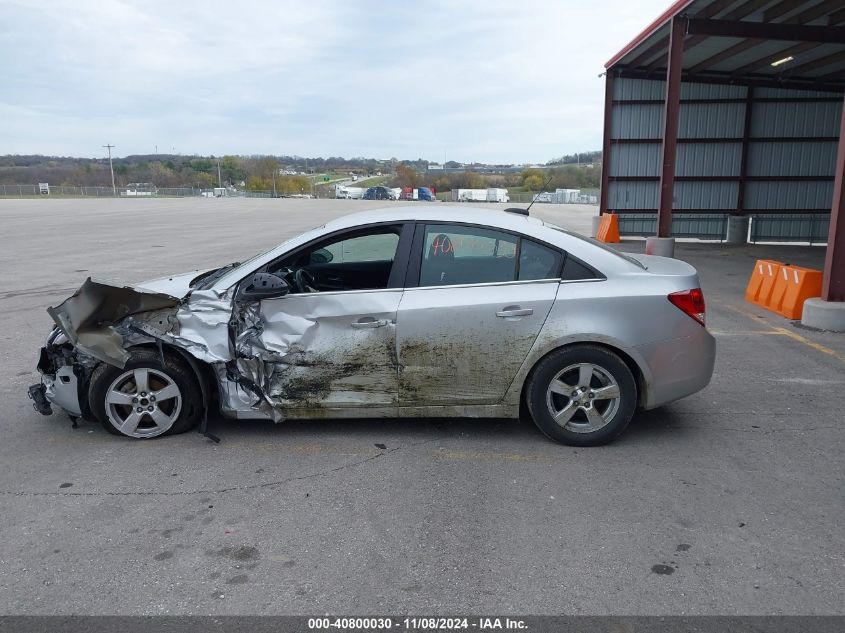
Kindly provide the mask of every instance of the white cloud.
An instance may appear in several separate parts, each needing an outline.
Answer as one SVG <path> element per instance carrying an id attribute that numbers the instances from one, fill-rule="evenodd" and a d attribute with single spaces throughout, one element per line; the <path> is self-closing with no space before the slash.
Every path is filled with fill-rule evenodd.
<path id="1" fill-rule="evenodd" d="M 561 154 L 600 148 L 603 95 L 602 64 L 665 7 L 656 0 L 607 0 L 599 6 L 586 1 L 550 2 L 435 1 L 412 3 L 370 0 L 364 2 L 314 1 L 179 2 L 156 0 L 31 0 L 0 3 L 6 21 L 0 28 L 0 53 L 7 71 L 0 102 L 0 152 L 99 155 L 102 143 L 115 143 L 118 155 L 176 150 L 183 153 L 251 153 L 443 158 L 504 162 L 541 161 Z"/>

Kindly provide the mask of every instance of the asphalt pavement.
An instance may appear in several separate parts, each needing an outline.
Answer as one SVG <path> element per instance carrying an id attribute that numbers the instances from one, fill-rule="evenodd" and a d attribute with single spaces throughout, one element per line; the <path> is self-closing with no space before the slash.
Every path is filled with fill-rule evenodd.
<path id="1" fill-rule="evenodd" d="M 0 200 L 0 353 L 6 373 L 0 388 L 0 614 L 317 614 L 321 613 L 708 614 L 845 614 L 845 520 L 843 487 L 845 336 L 811 331 L 743 302 L 742 293 L 755 258 L 770 257 L 820 268 L 823 248 L 679 243 L 676 255 L 699 268 L 707 301 L 707 323 L 718 339 L 716 371 L 711 385 L 697 395 L 638 416 L 620 439 L 607 447 L 577 449 L 556 445 L 524 421 L 475 419 L 270 422 L 212 420 L 219 445 L 192 433 L 147 442 L 114 437 L 88 421 L 74 429 L 64 415 L 39 416 L 26 398 L 26 386 L 37 381 L 36 354 L 52 324 L 44 309 L 61 301 L 89 275 L 133 281 L 242 259 L 342 213 L 395 204 L 347 200 L 192 199 L 188 200 Z M 532 213 L 586 233 L 596 207 L 534 205 Z M 620 248 L 642 251 L 642 241 L 630 241 Z"/>

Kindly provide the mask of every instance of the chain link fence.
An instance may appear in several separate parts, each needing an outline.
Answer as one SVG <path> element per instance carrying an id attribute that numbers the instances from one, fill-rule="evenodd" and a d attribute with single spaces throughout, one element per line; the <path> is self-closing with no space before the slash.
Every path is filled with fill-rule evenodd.
<path id="1" fill-rule="evenodd" d="M 0 185 L 0 198 L 26 198 L 30 197 L 41 198 L 58 197 L 127 198 L 174 197 L 242 197 L 247 198 L 302 197 L 321 197 L 317 187 L 314 195 L 287 196 L 271 190 L 247 191 L 229 191 L 223 196 L 215 196 L 214 189 L 203 189 L 186 187 L 158 188 L 156 192 L 136 192 L 128 193 L 127 188 L 117 188 L 116 195 L 112 187 L 64 186 L 49 186 L 49 193 L 42 191 L 41 186 L 37 185 Z"/>
<path id="2" fill-rule="evenodd" d="M 116 195 L 111 187 L 79 186 L 51 186 L 45 191 L 37 184 L 0 185 L 0 198 L 38 198 L 61 197 L 100 198 L 199 197 L 216 197 L 214 189 L 205 189 L 186 187 L 162 187 L 153 192 L 128 190 L 124 187 L 117 188 Z M 558 197 L 551 193 L 508 192 L 509 203 L 522 204 L 529 204 L 535 200 L 539 204 L 564 204 L 574 202 L 585 204 L 598 204 L 598 190 L 592 189 L 580 190 L 580 199 L 564 202 Z M 306 197 L 318 198 L 325 197 L 334 197 L 329 187 L 318 185 L 313 188 L 313 194 L 286 195 L 270 190 L 248 191 L 228 191 L 223 197 L 259 198 Z M 451 202 L 451 191 L 443 191 L 436 194 L 438 200 Z"/>
<path id="3" fill-rule="evenodd" d="M 577 195 L 572 195 L 565 198 L 554 192 L 508 192 L 509 203 L 522 204 L 529 204 L 536 201 L 537 204 L 583 204 L 598 205 L 599 197 L 599 189 L 580 189 Z M 435 195 L 438 200 L 446 202 L 452 202 L 452 191 L 440 191 Z"/>

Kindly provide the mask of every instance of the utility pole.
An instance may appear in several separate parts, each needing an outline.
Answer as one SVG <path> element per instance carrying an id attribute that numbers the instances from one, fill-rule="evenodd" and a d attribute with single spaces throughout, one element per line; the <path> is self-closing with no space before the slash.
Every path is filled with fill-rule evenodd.
<path id="1" fill-rule="evenodd" d="M 107 148 L 108 148 L 108 152 L 110 168 L 112 185 L 113 189 L 113 196 L 117 198 L 116 189 L 114 175 L 113 166 L 112 162 L 111 149 L 115 147 L 114 145 L 109 144 L 101 146 Z"/>
<path id="2" fill-rule="evenodd" d="M 218 177 L 219 187 L 223 188 L 222 181 L 220 163 L 219 158 L 217 161 L 218 173 Z"/>

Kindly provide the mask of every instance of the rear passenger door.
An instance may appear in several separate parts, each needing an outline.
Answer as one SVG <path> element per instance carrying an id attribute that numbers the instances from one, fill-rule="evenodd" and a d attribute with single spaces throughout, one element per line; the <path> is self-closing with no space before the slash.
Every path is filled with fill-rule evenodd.
<path id="1" fill-rule="evenodd" d="M 397 314 L 397 354 L 399 365 L 399 406 L 494 404 L 501 401 L 538 335 L 556 297 L 563 257 L 561 251 L 516 234 L 474 225 L 450 224 L 418 224 L 416 230 L 406 286 Z"/>

